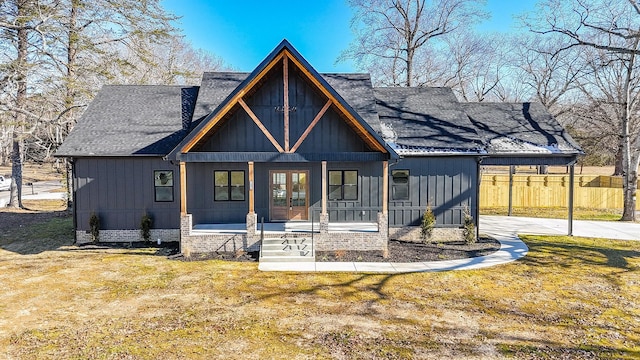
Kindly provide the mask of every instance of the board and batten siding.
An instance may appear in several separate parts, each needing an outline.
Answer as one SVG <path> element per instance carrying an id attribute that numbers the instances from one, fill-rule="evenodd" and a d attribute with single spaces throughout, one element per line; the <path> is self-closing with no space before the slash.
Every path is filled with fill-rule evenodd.
<path id="1" fill-rule="evenodd" d="M 243 108 L 237 105 L 230 112 L 230 116 L 211 138 L 194 150 L 204 152 L 273 152 L 277 150 Z M 360 152 L 371 151 L 361 138 L 347 125 L 334 108 L 330 107 L 295 152 L 303 153 L 346 152 Z M 284 148 L 284 126 L 282 70 L 274 70 L 256 92 L 245 98 L 247 105 L 278 143 Z M 289 102 L 291 109 L 289 113 L 289 144 L 292 148 L 327 102 L 303 79 L 290 70 L 289 85 Z"/>
<path id="2" fill-rule="evenodd" d="M 327 209 L 330 222 L 377 222 L 377 213 L 382 210 L 382 163 L 378 162 L 365 162 L 361 163 L 353 162 L 336 162 L 327 164 L 327 171 L 338 170 L 358 170 L 358 200 L 331 200 L 327 202 Z M 318 207 L 316 212 L 320 213 L 321 207 Z"/>
<path id="3" fill-rule="evenodd" d="M 245 223 L 248 211 L 248 191 L 249 187 L 248 174 L 248 163 L 187 163 L 187 212 L 192 214 L 193 224 L 234 223 Z M 244 171 L 245 183 L 245 196 L 244 201 L 214 201 L 214 171 Z"/>
<path id="4" fill-rule="evenodd" d="M 466 207 L 473 217 L 477 203 L 476 193 L 477 181 L 477 160 L 473 157 L 407 157 L 392 165 L 389 170 L 390 177 L 389 184 L 389 225 L 393 227 L 406 226 L 419 226 L 428 204 L 430 205 L 436 217 L 436 223 L 438 227 L 460 227 L 463 223 L 463 213 Z M 393 185 L 392 170 L 409 170 L 409 199 L 401 201 L 393 200 L 391 189 Z"/>
<path id="5" fill-rule="evenodd" d="M 93 211 L 100 216 L 100 230 L 132 230 L 139 229 L 142 215 L 146 212 L 153 218 L 153 229 L 180 229 L 179 168 L 158 157 L 120 158 L 108 158 L 74 158 L 74 168 L 75 206 L 77 225 L 77 230 L 84 231 L 89 231 L 89 219 Z M 156 202 L 154 188 L 154 170 L 173 170 L 173 202 Z"/>

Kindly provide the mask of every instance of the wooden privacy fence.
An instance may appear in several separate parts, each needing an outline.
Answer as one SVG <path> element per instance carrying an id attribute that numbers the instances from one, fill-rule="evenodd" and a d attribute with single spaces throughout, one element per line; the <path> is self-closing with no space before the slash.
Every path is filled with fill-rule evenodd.
<path id="1" fill-rule="evenodd" d="M 538 208 L 551 207 L 568 207 L 568 197 L 569 175 L 513 175 L 513 198 L 512 203 L 513 207 L 534 207 Z M 593 175 L 579 175 L 574 178 L 574 207 L 579 208 L 614 209 L 623 209 L 623 202 L 622 178 L 618 177 Z M 481 179 L 480 192 L 480 207 L 509 207 L 509 174 L 483 174 Z"/>

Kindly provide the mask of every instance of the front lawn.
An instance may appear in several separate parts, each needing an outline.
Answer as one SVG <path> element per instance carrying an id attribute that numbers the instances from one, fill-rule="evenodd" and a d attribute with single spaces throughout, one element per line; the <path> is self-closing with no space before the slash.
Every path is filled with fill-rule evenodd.
<path id="1" fill-rule="evenodd" d="M 56 216 L 36 229 L 29 225 L 0 235 L 0 358 L 19 359 L 208 359 L 212 358 L 235 359 L 258 358 L 294 359 L 321 358 L 351 359 L 470 358 L 598 358 L 640 358 L 640 242 L 560 237 L 525 237 L 530 253 L 517 262 L 484 270 L 390 275 L 328 273 L 324 274 L 268 273 L 257 271 L 257 264 L 214 260 L 187 262 L 166 259 L 158 249 L 80 248 L 72 246 L 64 221 Z"/>

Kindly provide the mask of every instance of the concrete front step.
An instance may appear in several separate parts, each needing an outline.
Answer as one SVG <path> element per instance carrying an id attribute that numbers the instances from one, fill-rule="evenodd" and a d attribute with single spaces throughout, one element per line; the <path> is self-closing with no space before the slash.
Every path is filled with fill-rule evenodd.
<path id="1" fill-rule="evenodd" d="M 292 238 L 283 237 L 279 238 L 271 238 L 263 239 L 262 244 L 260 262 L 311 262 L 315 261 L 315 257 L 313 256 L 311 239 L 307 238 Z"/>

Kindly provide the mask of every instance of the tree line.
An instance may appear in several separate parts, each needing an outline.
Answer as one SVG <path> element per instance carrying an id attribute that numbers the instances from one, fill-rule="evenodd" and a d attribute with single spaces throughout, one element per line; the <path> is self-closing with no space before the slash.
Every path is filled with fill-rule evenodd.
<path id="1" fill-rule="evenodd" d="M 220 58 L 210 53 L 193 48 L 174 25 L 177 18 L 163 9 L 157 0 L 4 0 L 0 4 L 0 165 L 12 164 L 12 177 L 16 186 L 12 188 L 10 206 L 21 207 L 22 162 L 26 160 L 37 161 L 52 161 L 52 155 L 72 128 L 83 111 L 103 84 L 197 84 L 203 70 L 218 70 L 225 66 Z"/>
<path id="2" fill-rule="evenodd" d="M 520 17 L 520 31 L 511 35 L 477 31 L 477 25 L 489 19 L 484 0 L 346 0 L 355 13 L 352 22 L 354 40 L 338 60 L 353 59 L 360 70 L 369 72 L 376 86 L 442 86 L 452 88 L 461 101 L 539 101 L 566 126 L 588 155 L 580 160 L 595 165 L 615 164 L 615 173 L 625 178 L 625 220 L 634 219 L 637 170 L 640 159 L 640 115 L 637 108 L 640 91 L 639 63 L 636 59 L 640 37 L 640 0 L 539 0 L 535 10 Z M 159 0 L 4 0 L 0 5 L 0 165 L 11 162 L 14 181 L 18 186 L 12 192 L 11 205 L 20 206 L 22 161 L 49 161 L 102 84 L 198 84 L 202 70 L 214 71 L 229 67 L 218 56 L 194 48 L 185 40 L 176 25 L 176 16 L 163 9 Z"/>
<path id="3" fill-rule="evenodd" d="M 489 34 L 476 30 L 476 25 L 486 20 L 485 0 L 348 0 L 355 11 L 352 27 L 355 37 L 350 47 L 342 53 L 342 59 L 353 59 L 361 69 L 371 73 L 375 84 L 385 86 L 442 86 L 452 88 L 461 101 L 540 102 L 562 123 L 581 144 L 587 154 L 580 161 L 595 165 L 615 165 L 615 174 L 624 178 L 624 203 L 623 220 L 635 220 L 635 204 L 640 156 L 640 112 L 637 104 L 640 99 L 640 47 L 640 0 L 539 0 L 534 11 L 521 15 L 519 19 L 521 30 L 514 34 Z"/>

